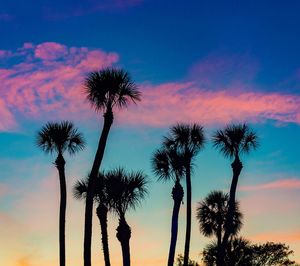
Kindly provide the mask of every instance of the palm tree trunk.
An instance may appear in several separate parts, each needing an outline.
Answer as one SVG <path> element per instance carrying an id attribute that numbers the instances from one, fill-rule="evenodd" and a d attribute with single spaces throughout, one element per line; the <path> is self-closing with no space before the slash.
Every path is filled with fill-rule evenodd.
<path id="1" fill-rule="evenodd" d="M 105 266 L 110 266 L 110 262 L 109 249 L 108 241 L 107 222 L 107 216 L 108 210 L 106 206 L 102 204 L 99 204 L 98 208 L 97 206 L 97 215 L 99 219 L 101 228 L 102 239 L 103 255 L 104 253 Z"/>
<path id="2" fill-rule="evenodd" d="M 238 156 L 236 156 L 234 162 L 231 164 L 233 172 L 233 176 L 230 191 L 228 205 L 228 211 L 226 216 L 225 227 L 225 231 L 223 236 L 223 240 L 217 257 L 217 266 L 223 266 L 224 264 L 225 256 L 229 238 L 232 233 L 233 229 L 233 222 L 235 206 L 235 198 L 238 180 L 241 171 L 243 166 Z"/>
<path id="3" fill-rule="evenodd" d="M 60 152 L 55 162 L 55 164 L 57 168 L 59 173 L 60 189 L 60 203 L 59 224 L 59 254 L 60 266 L 65 266 L 65 225 L 66 209 L 67 193 L 66 189 L 65 168 L 65 161 L 61 153 Z"/>
<path id="4" fill-rule="evenodd" d="M 127 223 L 124 215 L 121 215 L 119 221 L 119 225 L 117 229 L 117 233 L 116 235 L 121 244 L 123 260 L 123 266 L 130 266 L 130 247 L 129 242 L 131 235 L 131 229 L 129 225 Z"/>
<path id="5" fill-rule="evenodd" d="M 191 174 L 190 163 L 189 161 L 186 167 L 186 176 L 187 196 L 187 215 L 186 220 L 187 218 L 186 227 L 185 247 L 184 252 L 184 262 L 183 266 L 188 266 L 189 256 L 190 243 L 191 229 L 191 197 L 192 199 L 191 190 Z"/>
<path id="6" fill-rule="evenodd" d="M 176 182 L 174 186 L 172 191 L 172 195 L 174 202 L 172 218 L 171 233 L 171 239 L 169 253 L 168 262 L 168 266 L 173 266 L 174 262 L 175 253 L 177 240 L 178 230 L 178 219 L 180 207 L 181 203 L 183 199 L 184 192 L 179 180 L 176 180 Z"/>
<path id="7" fill-rule="evenodd" d="M 93 202 L 96 183 L 96 178 L 99 171 L 102 160 L 104 153 L 107 140 L 110 129 L 113 122 L 113 114 L 111 108 L 107 108 L 107 110 L 104 116 L 104 122 L 102 132 L 99 141 L 97 150 L 92 168 L 88 185 L 87 193 L 86 198 L 85 217 L 84 240 L 84 266 L 91 266 L 91 251 L 92 229 Z"/>

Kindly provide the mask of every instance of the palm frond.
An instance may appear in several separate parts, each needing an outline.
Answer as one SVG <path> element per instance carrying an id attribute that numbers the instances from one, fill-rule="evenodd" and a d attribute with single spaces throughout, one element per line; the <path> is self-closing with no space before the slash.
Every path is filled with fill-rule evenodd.
<path id="1" fill-rule="evenodd" d="M 256 133 L 250 129 L 250 127 L 246 124 L 234 124 L 226 126 L 223 130 L 216 131 L 212 138 L 213 144 L 216 148 L 220 150 L 224 155 L 226 157 L 232 158 L 243 153 L 249 153 L 251 149 L 254 149 L 258 147 L 258 139 Z"/>
<path id="2" fill-rule="evenodd" d="M 131 102 L 135 103 L 141 99 L 141 94 L 138 88 L 135 83 L 131 79 L 129 73 L 121 69 L 111 68 L 106 68 L 99 71 L 92 72 L 87 75 L 84 82 L 84 90 L 87 99 L 96 111 L 105 111 L 108 107 L 111 108 L 114 106 L 121 108 L 127 107 L 128 103 Z"/>
<path id="3" fill-rule="evenodd" d="M 85 199 L 86 197 L 87 190 L 88 186 L 88 179 L 82 179 L 84 180 L 80 180 L 76 181 L 76 182 L 73 187 L 73 197 L 78 200 Z"/>
<path id="4" fill-rule="evenodd" d="M 73 123 L 69 121 L 62 121 L 60 122 L 49 122 L 44 126 L 42 128 L 37 134 L 36 141 L 37 146 L 47 153 L 57 152 L 58 153 L 62 153 L 68 150 L 69 154 L 73 154 L 85 148 L 85 142 L 83 137 L 81 133 L 75 128 Z"/>
<path id="5" fill-rule="evenodd" d="M 146 175 L 141 171 L 128 173 L 124 168 L 117 168 L 106 173 L 107 185 L 107 193 L 110 200 L 110 205 L 115 212 L 119 215 L 124 214 L 129 209 L 135 209 L 141 202 L 144 198 L 148 192 L 146 185 L 148 184 Z"/>
<path id="6" fill-rule="evenodd" d="M 196 217 L 198 221 L 200 230 L 204 235 L 209 237 L 215 235 L 217 236 L 218 229 L 221 228 L 223 233 L 225 229 L 226 218 L 228 210 L 228 206 L 229 196 L 221 191 L 213 191 L 207 195 L 207 196 L 203 201 L 199 202 L 197 208 L 196 213 Z M 239 210 L 239 204 L 236 200 L 232 229 L 234 230 L 230 233 L 233 235 L 236 235 L 242 227 L 242 221 L 243 217 L 241 212 Z"/>

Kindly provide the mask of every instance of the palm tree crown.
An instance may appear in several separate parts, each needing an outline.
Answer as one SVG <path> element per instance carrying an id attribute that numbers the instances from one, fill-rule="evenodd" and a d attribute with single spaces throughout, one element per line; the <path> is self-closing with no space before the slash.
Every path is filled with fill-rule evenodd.
<path id="1" fill-rule="evenodd" d="M 214 134 L 213 139 L 213 144 L 217 149 L 218 147 L 225 157 L 234 158 L 232 157 L 237 157 L 242 153 L 249 153 L 251 149 L 256 149 L 258 146 L 258 140 L 257 136 L 255 132 L 251 130 L 247 124 L 239 124 L 237 125 L 229 125 L 223 130 L 219 130 Z"/>
<path id="2" fill-rule="evenodd" d="M 36 142 L 39 147 L 47 153 L 54 153 L 52 152 L 62 153 L 67 150 L 70 154 L 74 154 L 84 148 L 85 144 L 82 134 L 77 131 L 72 122 L 66 121 L 59 122 L 49 122 L 38 132 Z"/>
<path id="3" fill-rule="evenodd" d="M 177 148 L 177 150 L 183 153 L 186 158 L 191 158 L 195 156 L 203 146 L 205 141 L 203 130 L 203 127 L 197 124 L 191 124 L 193 125 L 185 124 L 177 124 L 170 129 L 171 131 L 169 136 L 165 138 L 165 140 L 164 144 L 168 147 L 172 147 Z"/>
<path id="4" fill-rule="evenodd" d="M 183 176 L 184 172 L 184 159 L 183 154 L 176 151 L 176 149 L 172 148 L 163 147 L 163 148 L 157 150 L 154 154 L 152 158 L 152 168 L 156 176 L 158 176 L 158 180 L 162 180 L 165 181 L 171 179 L 175 181 Z"/>
<path id="5" fill-rule="evenodd" d="M 94 200 L 98 202 L 98 203 L 107 204 L 108 206 L 108 200 L 107 187 L 106 180 L 107 180 L 104 172 L 99 172 L 96 181 L 96 185 L 95 189 Z M 88 176 L 88 177 L 81 180 L 76 181 L 76 182 L 73 187 L 73 194 L 74 198 L 79 200 L 84 199 L 86 199 L 86 195 L 87 193 L 90 176 Z"/>
<path id="6" fill-rule="evenodd" d="M 139 101 L 141 94 L 135 84 L 132 80 L 128 72 L 121 69 L 107 68 L 102 70 L 89 73 L 86 78 L 84 82 L 84 89 L 88 100 L 95 109 L 97 111 L 104 111 L 108 108 L 112 109 L 115 105 L 120 108 L 127 107 L 128 103 L 130 100 L 134 102 Z"/>
<path id="7" fill-rule="evenodd" d="M 135 209 L 141 202 L 145 197 L 148 192 L 146 185 L 147 185 L 146 176 L 141 171 L 128 173 L 124 168 L 117 168 L 106 173 L 108 194 L 110 195 L 112 209 L 120 216 L 124 215 L 130 209 Z"/>
<path id="8" fill-rule="evenodd" d="M 203 201 L 199 202 L 196 213 L 196 216 L 200 226 L 200 230 L 204 235 L 209 237 L 213 235 L 218 235 L 218 233 L 222 234 L 225 230 L 225 223 L 226 217 L 228 210 L 228 206 L 229 196 L 221 191 L 212 191 Z M 239 204 L 237 201 L 235 204 L 235 208 L 233 222 L 233 230 L 231 233 L 234 235 L 238 233 L 242 226 L 242 220 L 243 216 L 239 209 Z"/>

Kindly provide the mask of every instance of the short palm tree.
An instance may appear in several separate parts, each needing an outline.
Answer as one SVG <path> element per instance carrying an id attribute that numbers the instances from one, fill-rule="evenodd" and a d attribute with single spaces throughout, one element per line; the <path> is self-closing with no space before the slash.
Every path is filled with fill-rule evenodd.
<path id="1" fill-rule="evenodd" d="M 240 155 L 244 153 L 249 153 L 252 149 L 256 149 L 258 145 L 258 141 L 257 136 L 255 132 L 251 130 L 247 124 L 238 124 L 236 125 L 229 125 L 224 129 L 216 132 L 213 137 L 213 143 L 215 147 L 219 149 L 224 156 L 229 158 L 234 159 L 231 165 L 233 173 L 232 181 L 230 189 L 228 205 L 228 209 L 225 226 L 225 230 L 220 250 L 218 256 L 217 265 L 219 266 L 224 265 L 224 261 L 226 250 L 227 243 L 230 235 L 233 230 L 233 221 L 235 206 L 235 198 L 238 180 L 240 174 L 243 166 L 240 160 Z"/>
<path id="2" fill-rule="evenodd" d="M 221 191 L 212 191 L 203 201 L 199 202 L 197 207 L 196 216 L 200 226 L 200 230 L 206 237 L 216 236 L 217 240 L 217 249 L 219 249 L 221 245 L 222 237 L 225 231 L 226 216 L 228 211 L 228 201 L 229 199 L 228 194 L 226 194 Z M 236 235 L 240 231 L 242 224 L 242 219 L 243 215 L 239 210 L 239 205 L 236 201 L 233 222 L 233 230 L 230 235 Z"/>
<path id="3" fill-rule="evenodd" d="M 165 146 L 173 148 L 177 150 L 177 152 L 182 153 L 184 160 L 185 173 L 186 177 L 187 211 L 186 236 L 185 237 L 184 262 L 184 266 L 188 266 L 189 256 L 190 243 L 191 231 L 191 203 L 192 199 L 191 178 L 191 173 L 193 162 L 196 156 L 203 147 L 205 140 L 203 131 L 203 127 L 197 124 L 190 125 L 186 124 L 178 124 L 170 128 L 170 135 L 165 138 Z"/>
<path id="4" fill-rule="evenodd" d="M 109 171 L 106 173 L 108 186 L 109 189 L 108 194 L 110 195 L 112 210 L 118 215 L 119 219 L 119 224 L 117 228 L 117 233 L 116 235 L 121 245 L 123 258 L 123 266 L 130 266 L 130 246 L 129 242 L 131 237 L 131 229 L 126 220 L 125 216 L 126 212 L 130 209 L 135 209 L 141 202 L 145 197 L 147 193 L 146 184 L 147 186 L 146 176 L 141 172 L 135 172 L 127 173 L 123 168 L 119 168 L 114 170 Z"/>
<path id="5" fill-rule="evenodd" d="M 96 213 L 98 217 L 101 229 L 103 254 L 105 263 L 106 266 L 110 266 L 109 246 L 108 241 L 107 220 L 107 216 L 110 209 L 110 201 L 108 193 L 105 174 L 100 172 L 97 177 L 96 184 L 96 188 L 94 196 L 94 200 L 98 205 L 96 209 Z M 87 188 L 88 186 L 89 178 L 85 178 L 76 182 L 73 188 L 73 194 L 75 199 L 86 199 Z"/>
<path id="6" fill-rule="evenodd" d="M 100 137 L 90 176 L 86 198 L 85 215 L 84 240 L 84 266 L 91 266 L 91 250 L 92 228 L 93 201 L 96 184 L 96 178 L 99 171 L 104 153 L 109 132 L 114 119 L 113 112 L 114 108 L 118 108 L 121 109 L 127 107 L 130 102 L 135 102 L 140 100 L 140 92 L 128 73 L 121 69 L 108 68 L 98 71 L 89 73 L 86 78 L 84 84 L 84 89 L 87 99 L 93 108 L 98 112 L 104 112 L 104 121 L 103 128 Z"/>
<path id="7" fill-rule="evenodd" d="M 57 157 L 55 161 L 55 165 L 59 173 L 60 189 L 60 196 L 61 194 L 60 202 L 59 225 L 59 244 L 60 262 L 60 266 L 65 266 L 65 227 L 66 205 L 67 196 L 65 174 L 65 160 L 63 156 L 64 152 L 68 151 L 67 152 L 72 155 L 84 148 L 85 144 L 81 133 L 79 133 L 72 123 L 68 121 L 64 121 L 59 123 L 55 122 L 49 122 L 37 133 L 36 142 L 37 146 L 41 148 L 45 153 L 56 153 Z"/>
<path id="8" fill-rule="evenodd" d="M 230 237 L 229 241 L 226 248 L 226 254 L 223 266 L 234 266 L 232 265 L 238 266 L 253 265 L 257 265 L 253 262 L 253 258 L 255 255 L 251 243 L 243 237 Z M 217 243 L 213 241 L 213 242 L 209 244 L 204 248 L 203 255 L 203 261 L 205 266 L 215 266 L 217 261 L 218 252 Z M 266 264 L 258 264 L 261 265 L 268 265 Z"/>
<path id="9" fill-rule="evenodd" d="M 168 266 L 174 266 L 174 260 L 177 240 L 178 230 L 178 219 L 180 207 L 183 199 L 184 193 L 182 185 L 180 184 L 180 180 L 184 174 L 184 162 L 182 154 L 178 154 L 178 152 L 174 149 L 163 146 L 163 147 L 155 152 L 152 159 L 152 168 L 154 172 L 160 181 L 174 180 L 174 186 L 172 190 L 172 196 L 174 203 L 173 208 L 171 228 L 171 238 L 169 251 L 168 262 Z"/>

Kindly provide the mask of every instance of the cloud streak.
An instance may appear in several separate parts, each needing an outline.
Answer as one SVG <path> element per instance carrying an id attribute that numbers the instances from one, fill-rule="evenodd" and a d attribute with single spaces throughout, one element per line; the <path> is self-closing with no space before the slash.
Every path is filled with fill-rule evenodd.
<path id="1" fill-rule="evenodd" d="M 27 42 L 20 48 L 15 51 L 2 51 L 0 59 L 4 62 L 5 67 L 0 68 L 0 78 L 1 82 L 0 93 L 0 114 L 1 118 L 0 131 L 15 130 L 23 120 L 56 119 L 77 119 L 86 120 L 91 118 L 93 113 L 85 101 L 82 92 L 82 83 L 84 76 L 87 72 L 116 64 L 120 56 L 114 52 L 108 52 L 98 49 L 91 49 L 84 47 L 70 47 L 54 42 L 46 42 L 36 45 Z M 224 61 L 220 64 L 211 63 L 206 58 L 198 71 L 205 74 L 210 81 L 208 87 L 195 81 L 179 82 L 172 82 L 155 85 L 149 82 L 145 82 L 140 85 L 143 95 L 143 101 L 136 106 L 131 106 L 127 111 L 123 111 L 115 117 L 121 123 L 135 125 L 143 125 L 155 127 L 164 127 L 176 122 L 184 121 L 189 122 L 197 121 L 207 125 L 216 125 L 245 120 L 257 123 L 271 120 L 282 123 L 295 123 L 300 124 L 300 96 L 296 95 L 257 91 L 244 91 L 241 83 L 230 82 L 225 89 L 216 89 L 213 85 L 214 75 L 210 76 L 214 65 L 221 70 L 224 68 Z"/>
<path id="2" fill-rule="evenodd" d="M 242 186 L 240 188 L 241 191 L 247 191 L 266 190 L 283 190 L 281 189 L 288 190 L 296 190 L 300 189 L 300 180 L 296 178 L 291 178 L 287 179 L 283 179 L 274 181 L 267 183 L 260 184 L 256 185 Z"/>

